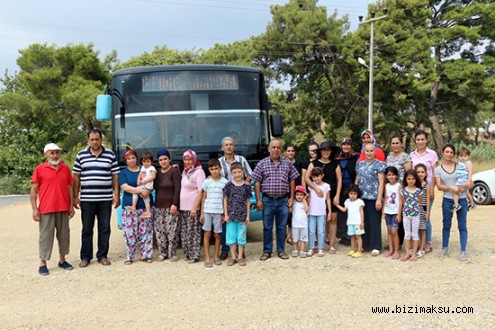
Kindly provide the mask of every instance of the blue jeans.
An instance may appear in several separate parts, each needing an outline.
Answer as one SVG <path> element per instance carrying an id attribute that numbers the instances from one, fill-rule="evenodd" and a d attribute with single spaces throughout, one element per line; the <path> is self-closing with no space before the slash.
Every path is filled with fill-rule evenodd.
<path id="1" fill-rule="evenodd" d="M 426 242 L 430 244 L 432 243 L 432 229 L 431 218 L 430 220 L 426 222 Z M 431 211 L 434 201 L 434 199 L 431 199 L 430 202 L 430 211 Z"/>
<path id="2" fill-rule="evenodd" d="M 287 205 L 288 197 L 278 199 L 274 199 L 267 196 L 262 196 L 263 208 L 262 214 L 263 220 L 263 233 L 264 253 L 272 253 L 273 247 L 273 226 L 276 225 L 276 234 L 277 246 L 276 244 L 277 253 L 285 252 L 286 227 L 289 210 Z"/>
<path id="3" fill-rule="evenodd" d="M 93 257 L 93 232 L 96 216 L 98 223 L 97 227 L 98 229 L 98 240 L 97 244 L 98 248 L 96 255 L 97 259 L 99 260 L 107 257 L 109 249 L 109 242 L 111 230 L 110 223 L 112 204 L 112 200 L 108 201 L 88 202 L 80 202 L 82 225 L 81 247 L 80 254 L 80 259 L 90 261 Z"/>
<path id="4" fill-rule="evenodd" d="M 310 249 L 314 249 L 315 239 L 315 234 L 317 229 L 318 241 L 318 248 L 319 250 L 323 250 L 324 246 L 325 224 L 326 224 L 325 218 L 327 217 L 324 215 L 318 215 L 320 216 L 313 215 L 309 215 L 309 247 Z"/>
<path id="5" fill-rule="evenodd" d="M 450 234 L 452 223 L 453 214 L 451 210 L 454 204 L 454 200 L 444 197 L 442 204 L 443 225 L 442 234 L 442 249 L 448 249 Z M 458 228 L 460 237 L 460 248 L 461 252 L 466 252 L 467 242 L 468 237 L 467 224 L 467 217 L 468 203 L 466 198 L 459 198 L 459 204 L 463 207 L 455 213 L 457 213 Z"/>

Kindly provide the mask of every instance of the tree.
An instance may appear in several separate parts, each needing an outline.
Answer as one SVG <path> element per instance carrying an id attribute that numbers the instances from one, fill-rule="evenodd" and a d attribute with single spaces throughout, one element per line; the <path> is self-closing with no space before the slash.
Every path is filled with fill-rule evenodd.
<path id="1" fill-rule="evenodd" d="M 150 54 L 146 52 L 141 55 L 134 57 L 123 63 L 117 67 L 119 69 L 142 66 L 168 65 L 185 64 L 196 64 L 200 63 L 199 52 L 193 50 L 189 50 L 179 51 L 171 49 L 166 46 L 156 46 Z"/>
<path id="2" fill-rule="evenodd" d="M 98 58 L 98 52 L 93 50 L 93 45 L 69 45 L 60 47 L 43 44 L 34 44 L 21 51 L 17 61 L 20 71 L 12 76 L 7 75 L 1 80 L 5 87 L 0 92 L 0 133 L 3 142 L 0 153 L 6 160 L 7 165 L 1 168 L 0 176 L 15 172 L 23 178 L 29 178 L 34 167 L 42 158 L 43 146 L 49 142 L 55 142 L 68 150 L 85 140 L 85 132 L 100 125 L 95 121 L 95 98 L 103 89 L 104 84 L 109 81 L 109 75 Z"/>
<path id="3" fill-rule="evenodd" d="M 377 128 L 381 129 L 395 127 L 409 135 L 418 127 L 431 128 L 437 151 L 443 144 L 443 135 L 465 138 L 466 128 L 472 126 L 475 121 L 477 111 L 493 103 L 493 58 L 488 51 L 493 43 L 493 31 L 485 27 L 486 20 L 493 19 L 495 10 L 490 1 L 437 1 L 417 0 L 403 1 L 389 0 L 378 2 L 370 6 L 370 11 L 378 12 L 385 7 L 389 9 L 388 18 L 375 24 L 375 55 L 377 66 L 375 77 L 375 85 L 380 87 L 375 90 L 375 105 L 379 118 Z M 369 37 L 369 26 L 364 25 L 350 37 L 356 44 L 359 39 L 365 42 Z M 360 56 L 365 53 L 366 47 L 355 47 L 353 56 Z"/>
<path id="4" fill-rule="evenodd" d="M 329 138 L 335 140 L 336 134 L 342 126 L 349 127 L 349 122 L 360 116 L 350 117 L 349 112 L 355 110 L 354 106 L 357 100 L 356 90 L 352 82 L 352 74 L 342 53 L 344 35 L 349 25 L 346 17 L 338 19 L 336 13 L 328 17 L 326 7 L 316 5 L 318 1 L 310 0 L 291 0 L 285 5 L 275 5 L 271 7 L 273 17 L 264 34 L 256 38 L 255 47 L 257 51 L 255 63 L 271 72 L 276 80 L 289 88 L 283 100 L 280 93 L 276 96 L 280 111 L 285 114 L 284 119 L 289 122 L 289 127 L 294 127 L 295 121 L 301 119 L 297 127 L 305 127 L 309 132 L 299 129 L 295 136 L 302 134 L 308 136 L 320 133 L 322 138 Z"/>

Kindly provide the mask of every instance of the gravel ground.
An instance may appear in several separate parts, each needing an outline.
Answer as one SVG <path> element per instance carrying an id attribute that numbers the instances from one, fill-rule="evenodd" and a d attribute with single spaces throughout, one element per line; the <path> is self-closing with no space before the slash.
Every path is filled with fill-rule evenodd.
<path id="1" fill-rule="evenodd" d="M 347 256 L 349 248 L 340 246 L 337 254 L 303 259 L 293 258 L 284 261 L 276 258 L 261 263 L 258 258 L 262 250 L 262 224 L 258 222 L 249 225 L 246 267 L 220 265 L 207 270 L 202 263 L 190 265 L 181 260 L 176 263 L 164 262 L 124 264 L 125 248 L 121 232 L 114 225 L 109 258 L 114 262 L 109 268 L 93 262 L 85 269 L 76 268 L 72 271 L 65 271 L 56 267 L 57 257 L 49 261 L 50 276 L 42 277 L 37 274 L 38 263 L 37 252 L 38 226 L 31 220 L 29 203 L 0 207 L 0 244 L 4 253 L 0 261 L 1 296 L 0 309 L 0 329 L 97 329 L 127 329 L 152 328 L 197 329 L 297 329 L 313 327 L 317 329 L 329 326 L 363 329 L 376 328 L 400 328 L 407 329 L 436 328 L 486 329 L 495 326 L 494 298 L 495 252 L 495 205 L 478 207 L 468 215 L 469 241 L 468 249 L 470 258 L 466 263 L 458 261 L 459 242 L 457 230 L 453 228 L 451 238 L 451 257 L 447 259 L 436 259 L 441 240 L 440 195 L 433 208 L 434 251 L 416 263 L 393 261 L 388 258 L 370 256 L 357 260 Z M 81 229 L 80 216 L 77 212 L 71 223 L 71 251 L 67 260 L 77 266 Z M 387 313 L 373 313 L 373 307 L 391 308 Z M 433 308 L 437 313 L 420 313 L 420 308 Z M 472 308 L 472 313 L 456 313 L 456 306 L 465 312 Z M 440 308 L 449 308 L 448 313 L 439 314 Z"/>

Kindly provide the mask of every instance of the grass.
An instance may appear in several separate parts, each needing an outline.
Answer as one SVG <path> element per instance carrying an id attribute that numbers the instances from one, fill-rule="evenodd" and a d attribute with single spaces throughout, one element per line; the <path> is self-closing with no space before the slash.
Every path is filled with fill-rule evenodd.
<path id="1" fill-rule="evenodd" d="M 486 170 L 495 168 L 495 160 L 485 160 L 483 161 L 473 161 L 474 173 L 480 172 Z"/>

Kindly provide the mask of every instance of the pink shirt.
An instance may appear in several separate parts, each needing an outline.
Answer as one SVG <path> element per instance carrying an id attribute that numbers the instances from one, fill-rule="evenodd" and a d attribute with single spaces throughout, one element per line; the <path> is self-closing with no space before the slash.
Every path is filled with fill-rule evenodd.
<path id="1" fill-rule="evenodd" d="M 437 165 L 438 159 L 437 153 L 433 150 L 427 147 L 424 153 L 421 156 L 415 149 L 410 155 L 412 160 L 412 164 L 413 168 L 418 164 L 422 163 L 426 166 L 427 170 L 427 181 L 430 186 L 432 185 L 433 179 L 433 167 Z"/>
<path id="2" fill-rule="evenodd" d="M 205 172 L 201 169 L 197 169 L 190 175 L 182 174 L 181 186 L 180 197 L 180 211 L 191 211 L 195 201 L 201 189 L 202 184 L 205 179 Z"/>

